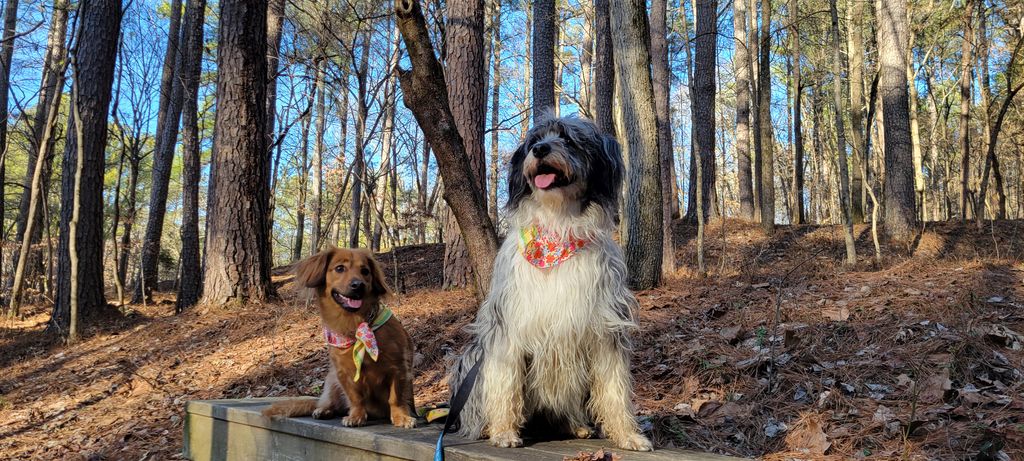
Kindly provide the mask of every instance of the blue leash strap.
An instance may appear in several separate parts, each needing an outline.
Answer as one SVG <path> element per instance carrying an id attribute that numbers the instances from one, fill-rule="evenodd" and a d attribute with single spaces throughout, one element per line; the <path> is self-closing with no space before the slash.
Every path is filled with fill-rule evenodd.
<path id="1" fill-rule="evenodd" d="M 475 383 L 481 362 L 484 360 L 481 356 L 471 368 L 451 399 L 449 413 L 446 418 L 444 426 L 437 440 L 435 450 L 434 461 L 445 461 L 443 442 L 445 434 L 458 431 L 457 421 L 459 420 L 459 415 L 464 407 Z"/>

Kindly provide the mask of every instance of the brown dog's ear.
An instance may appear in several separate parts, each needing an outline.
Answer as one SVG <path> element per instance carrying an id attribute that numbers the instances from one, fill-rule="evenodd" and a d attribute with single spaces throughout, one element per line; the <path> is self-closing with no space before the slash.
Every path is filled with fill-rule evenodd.
<path id="1" fill-rule="evenodd" d="M 366 250 L 366 260 L 371 272 L 372 279 L 371 288 L 371 292 L 381 298 L 388 296 L 391 292 L 386 281 L 386 278 L 382 271 L 380 264 L 374 259 L 372 252 Z"/>
<path id="2" fill-rule="evenodd" d="M 330 248 L 324 250 L 297 263 L 295 267 L 296 283 L 308 288 L 316 288 L 324 285 L 327 267 L 335 250 L 334 248 Z"/>

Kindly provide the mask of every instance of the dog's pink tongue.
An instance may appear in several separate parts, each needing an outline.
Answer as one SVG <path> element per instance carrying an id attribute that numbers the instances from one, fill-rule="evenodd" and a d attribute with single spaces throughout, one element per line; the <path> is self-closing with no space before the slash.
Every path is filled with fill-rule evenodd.
<path id="1" fill-rule="evenodd" d="M 353 308 L 360 308 L 362 303 L 362 300 L 353 299 L 349 299 L 348 301 L 348 305 Z"/>
<path id="2" fill-rule="evenodd" d="M 556 174 L 542 174 L 535 177 L 535 184 L 538 188 L 543 189 L 549 188 L 556 178 Z"/>

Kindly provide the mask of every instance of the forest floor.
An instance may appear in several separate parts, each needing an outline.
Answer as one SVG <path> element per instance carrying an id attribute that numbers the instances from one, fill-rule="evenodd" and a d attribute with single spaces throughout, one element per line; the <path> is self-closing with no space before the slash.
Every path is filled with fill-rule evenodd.
<path id="1" fill-rule="evenodd" d="M 857 227 L 859 262 L 854 268 L 843 267 L 843 233 L 834 227 L 781 227 L 772 238 L 764 238 L 754 225 L 731 221 L 710 226 L 707 237 L 709 276 L 699 278 L 692 269 L 695 258 L 694 228 L 680 225 L 676 232 L 680 272 L 662 288 L 638 293 L 641 306 L 633 364 L 639 413 L 644 428 L 657 444 L 766 459 L 1024 459 L 1024 221 L 989 223 L 981 232 L 971 225 L 929 224 L 910 248 L 883 243 L 884 261 L 874 264 L 868 228 Z M 0 459 L 180 459 L 184 402 L 194 399 L 236 398 L 319 393 L 327 361 L 314 308 L 290 285 L 286 270 L 275 271 L 282 302 L 225 309 L 200 308 L 174 316 L 172 299 L 165 297 L 147 306 L 131 306 L 126 315 L 115 310 L 86 319 L 84 341 L 68 348 L 43 332 L 49 313 L 43 308 L 28 308 L 24 318 L 0 322 Z M 444 359 L 468 340 L 461 328 L 474 316 L 475 302 L 467 291 L 440 291 L 442 246 L 405 247 L 379 257 L 404 292 L 392 306 L 415 340 L 417 405 L 445 400 Z"/>

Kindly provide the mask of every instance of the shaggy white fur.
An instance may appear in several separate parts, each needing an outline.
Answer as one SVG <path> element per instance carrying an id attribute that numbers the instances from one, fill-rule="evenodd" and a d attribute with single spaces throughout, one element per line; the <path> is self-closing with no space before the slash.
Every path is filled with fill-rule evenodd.
<path id="1" fill-rule="evenodd" d="M 522 446 L 520 431 L 530 418 L 540 417 L 579 437 L 591 437 L 594 422 L 621 449 L 651 451 L 651 442 L 641 434 L 635 419 L 629 362 L 630 352 L 629 331 L 637 327 L 633 318 L 636 302 L 626 284 L 626 268 L 620 247 L 613 241 L 613 216 L 621 184 L 622 160 L 615 140 L 600 134 L 591 122 L 574 118 L 548 119 L 532 129 L 512 160 L 510 176 L 509 233 L 497 255 L 490 292 L 469 329 L 475 338 L 456 361 L 449 382 L 454 391 L 475 362 L 483 360 L 476 384 L 460 416 L 460 434 L 476 439 L 487 433 L 493 445 L 503 447 Z M 538 269 L 522 256 L 517 236 L 523 228 L 534 225 L 563 237 L 574 236 L 587 242 L 575 255 L 554 268 Z M 558 171 L 560 186 L 542 189 L 533 184 L 539 169 L 545 173 Z"/>

